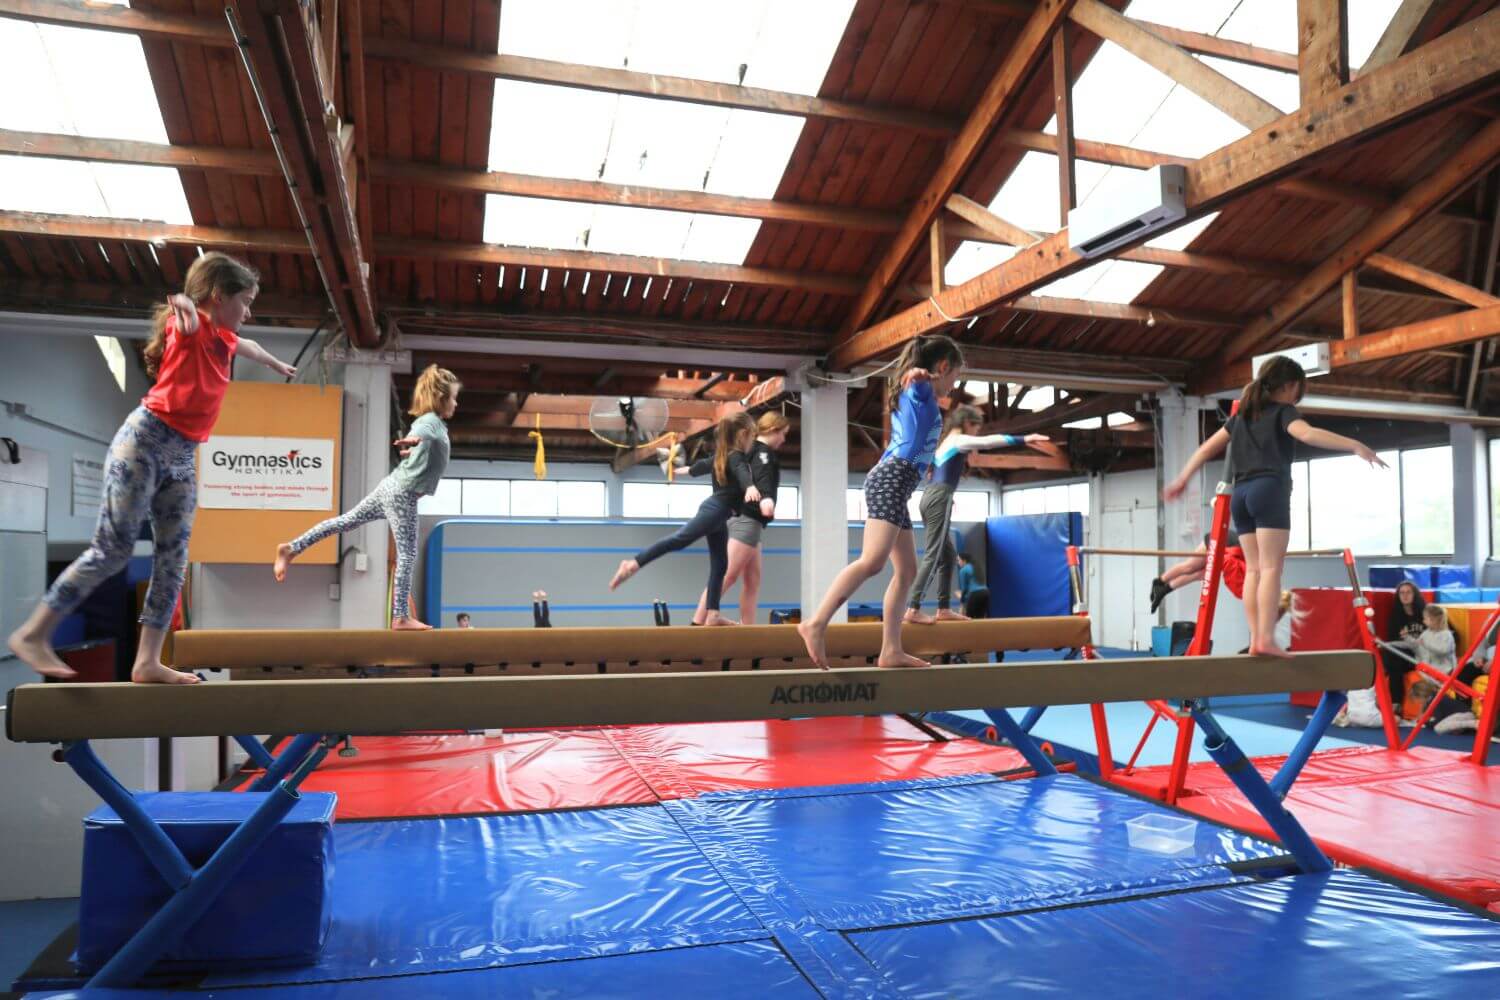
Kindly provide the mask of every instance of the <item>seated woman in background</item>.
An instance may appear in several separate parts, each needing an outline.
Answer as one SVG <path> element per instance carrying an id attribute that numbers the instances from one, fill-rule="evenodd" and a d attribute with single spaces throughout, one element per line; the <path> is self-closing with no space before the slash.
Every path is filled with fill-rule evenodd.
<path id="1" fill-rule="evenodd" d="M 1397 588 L 1393 605 L 1387 621 L 1385 640 L 1392 643 L 1400 643 L 1415 655 L 1416 643 L 1424 629 L 1423 616 L 1426 602 L 1417 586 L 1409 581 L 1404 581 Z M 1382 651 L 1382 663 L 1389 687 L 1392 705 L 1399 714 L 1404 697 L 1406 674 L 1413 669 L 1410 663 L 1394 652 Z"/>
<path id="2" fill-rule="evenodd" d="M 1490 680 L 1498 629 L 1491 629 L 1472 657 L 1459 672 L 1457 680 L 1472 687 L 1480 697 L 1468 699 L 1449 692 L 1433 713 L 1432 720 L 1435 731 L 1443 734 L 1477 730 Z M 1495 721 L 1500 724 L 1500 714 Z"/>

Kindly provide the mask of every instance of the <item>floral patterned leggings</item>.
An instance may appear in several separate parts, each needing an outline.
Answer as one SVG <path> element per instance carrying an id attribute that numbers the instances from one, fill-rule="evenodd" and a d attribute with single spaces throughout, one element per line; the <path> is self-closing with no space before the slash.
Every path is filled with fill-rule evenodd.
<path id="1" fill-rule="evenodd" d="M 393 476 L 387 476 L 356 506 L 344 514 L 320 523 L 289 544 L 296 555 L 315 543 L 334 534 L 343 533 L 363 524 L 383 518 L 388 522 L 396 541 L 396 564 L 391 613 L 393 618 L 405 618 L 411 615 L 408 602 L 418 546 L 418 523 L 417 510 L 419 494 L 404 487 Z"/>

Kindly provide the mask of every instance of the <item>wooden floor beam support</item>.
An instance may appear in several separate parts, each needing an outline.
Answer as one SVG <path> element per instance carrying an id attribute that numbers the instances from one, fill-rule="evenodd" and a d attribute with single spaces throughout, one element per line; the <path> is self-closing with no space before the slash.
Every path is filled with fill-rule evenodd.
<path id="1" fill-rule="evenodd" d="M 26 684 L 11 691 L 6 719 L 8 737 L 17 742 L 58 742 L 83 739 L 212 736 L 272 732 L 366 735 L 430 729 L 534 728 L 725 721 L 860 714 L 888 714 L 963 709 L 1211 697 L 1368 687 L 1374 676 L 1373 659 L 1362 651 L 1301 653 L 1287 660 L 1242 656 L 1169 657 L 1134 660 L 1127 666 L 1097 661 L 1031 662 L 938 666 L 912 670 L 852 669 L 784 671 L 725 671 L 627 675 L 327 679 L 160 686 L 128 684 Z"/>

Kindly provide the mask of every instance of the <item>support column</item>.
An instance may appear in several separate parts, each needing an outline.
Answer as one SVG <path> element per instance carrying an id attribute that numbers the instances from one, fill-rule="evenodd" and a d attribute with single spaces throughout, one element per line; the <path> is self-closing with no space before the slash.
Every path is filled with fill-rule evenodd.
<path id="1" fill-rule="evenodd" d="M 1450 426 L 1453 472 L 1454 563 L 1473 565 L 1476 585 L 1482 585 L 1484 567 L 1491 551 L 1488 458 L 1486 437 L 1483 432 L 1469 424 L 1455 424 Z"/>
<path id="2" fill-rule="evenodd" d="M 345 370 L 345 404 L 342 453 L 341 506 L 346 511 L 358 504 L 390 470 L 391 441 L 390 428 L 392 379 L 389 365 L 359 362 L 348 364 Z M 382 520 L 359 527 L 341 537 L 340 552 L 344 557 L 338 569 L 340 589 L 340 629 L 378 629 L 387 626 L 386 614 L 390 528 Z"/>
<path id="3" fill-rule="evenodd" d="M 1211 504 L 1222 466 L 1221 462 L 1211 462 L 1190 481 L 1186 494 L 1177 501 L 1169 503 L 1160 500 L 1161 490 L 1178 472 L 1200 444 L 1200 413 L 1215 406 L 1212 401 L 1171 391 L 1159 394 L 1159 426 L 1161 441 L 1157 464 L 1158 476 L 1158 545 L 1165 550 L 1194 550 L 1200 543 L 1209 523 L 1207 508 Z M 1191 620 L 1195 616 L 1198 600 L 1198 588 L 1184 587 L 1169 596 L 1164 605 L 1168 621 Z"/>
<path id="4" fill-rule="evenodd" d="M 846 500 L 848 473 L 848 414 L 847 387 L 833 383 L 801 392 L 801 606 L 804 617 L 811 616 L 839 571 L 848 563 L 849 533 Z M 840 609 L 834 621 L 847 621 L 846 609 Z"/>

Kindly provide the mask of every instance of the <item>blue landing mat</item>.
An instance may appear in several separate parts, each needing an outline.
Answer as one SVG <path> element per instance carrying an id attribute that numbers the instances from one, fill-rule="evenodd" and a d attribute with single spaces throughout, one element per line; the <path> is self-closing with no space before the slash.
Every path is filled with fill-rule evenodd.
<path id="1" fill-rule="evenodd" d="M 911 998 L 1068 997 L 1107 996 L 1114 1000 L 1159 1000 L 1164 997 L 1231 998 L 1442 998 L 1500 997 L 1500 923 L 1436 902 L 1349 870 L 1332 873 L 1007 917 L 879 930 L 850 935 L 851 940 Z"/>
<path id="2" fill-rule="evenodd" d="M 751 849 L 821 927 L 841 930 L 998 913 L 1096 898 L 1117 898 L 1205 884 L 1228 884 L 1240 879 L 1226 864 L 1277 856 L 1280 849 L 1226 829 L 1200 823 L 1193 850 L 1171 857 L 1130 848 L 1125 822 L 1161 808 L 1069 775 L 1006 783 L 989 777 L 935 779 L 886 784 L 707 795 L 691 805 L 710 812 L 742 847 Z"/>
<path id="3" fill-rule="evenodd" d="M 226 990 L 215 993 L 171 991 L 86 990 L 27 994 L 28 1000 L 203 1000 L 211 994 L 233 1000 L 492 1000 L 497 997 L 538 1000 L 589 996 L 590 1000 L 632 1000 L 654 996 L 713 997 L 717 1000 L 763 1000 L 768 997 L 815 998 L 819 996 L 780 949 L 767 941 L 755 941 L 603 958 L 433 975 Z"/>
<path id="4" fill-rule="evenodd" d="M 333 882 L 333 922 L 323 957 L 315 966 L 215 975 L 204 986 L 256 985 L 445 972 L 765 938 L 766 931 L 664 809 L 657 807 L 622 808 L 464 818 L 340 824 L 335 827 L 338 863 Z"/>

